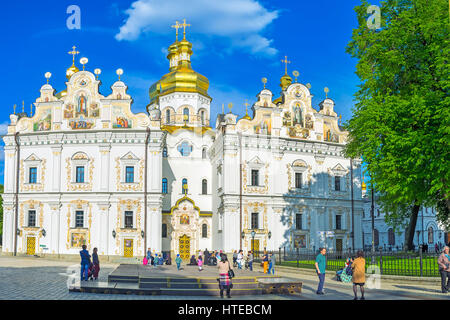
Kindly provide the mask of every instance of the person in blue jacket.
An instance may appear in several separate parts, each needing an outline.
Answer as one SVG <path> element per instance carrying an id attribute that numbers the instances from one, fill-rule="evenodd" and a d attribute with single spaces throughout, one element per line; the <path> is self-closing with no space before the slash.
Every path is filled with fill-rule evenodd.
<path id="1" fill-rule="evenodd" d="M 87 246 L 86 245 L 82 245 L 82 250 L 80 251 L 81 261 L 81 281 L 83 281 L 83 273 L 84 275 L 84 280 L 87 281 L 88 281 L 88 272 L 90 264 L 91 263 L 90 260 L 91 257 L 88 251 L 87 249 L 86 251 Z"/>

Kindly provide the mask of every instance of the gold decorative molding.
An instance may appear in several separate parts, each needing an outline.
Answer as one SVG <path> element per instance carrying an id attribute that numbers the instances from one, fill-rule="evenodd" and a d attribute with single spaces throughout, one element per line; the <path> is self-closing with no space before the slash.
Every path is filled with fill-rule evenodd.
<path id="1" fill-rule="evenodd" d="M 116 161 L 116 186 L 117 191 L 141 191 L 143 190 L 143 186 L 144 164 L 144 159 L 139 160 L 139 182 L 137 183 L 127 183 L 121 182 L 121 174 L 122 166 L 120 162 L 120 158 L 116 157 L 115 161 Z"/>
<path id="2" fill-rule="evenodd" d="M 19 173 L 20 181 L 20 191 L 24 192 L 35 191 L 37 192 L 40 191 L 42 192 L 44 190 L 45 180 L 46 163 L 46 159 L 42 159 L 44 160 L 41 160 L 41 165 L 39 166 L 40 174 L 40 179 L 39 183 L 24 183 L 25 177 L 24 160 L 20 160 L 20 175 Z M 33 160 L 38 160 L 36 159 L 30 159 Z"/>
<path id="3" fill-rule="evenodd" d="M 72 182 L 71 175 L 72 177 L 72 166 L 70 157 L 66 158 L 66 162 L 67 182 L 68 180 L 67 186 L 67 190 L 70 191 L 90 191 L 92 190 L 93 182 L 94 158 L 89 159 L 85 158 L 84 157 L 83 159 L 81 155 L 75 160 L 88 160 L 88 182 L 82 183 L 80 183 Z"/>
<path id="4" fill-rule="evenodd" d="M 68 206 L 67 215 L 67 236 L 66 249 L 74 248 L 71 243 L 71 237 L 72 233 L 81 233 L 86 235 L 87 239 L 86 244 L 88 249 L 92 248 L 91 247 L 91 237 L 92 215 L 92 207 L 91 203 L 85 200 L 78 199 L 70 202 Z M 71 217 L 73 213 L 74 209 L 84 209 L 84 210 L 88 209 L 88 226 L 87 230 L 83 228 L 71 228 Z"/>

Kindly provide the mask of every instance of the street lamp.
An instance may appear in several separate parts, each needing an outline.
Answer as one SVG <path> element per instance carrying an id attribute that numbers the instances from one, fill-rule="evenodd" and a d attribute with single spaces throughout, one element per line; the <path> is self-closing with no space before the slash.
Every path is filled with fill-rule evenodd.
<path id="1" fill-rule="evenodd" d="M 245 233 L 243 230 L 241 234 L 242 239 L 246 238 L 245 237 Z"/>
<path id="2" fill-rule="evenodd" d="M 117 237 L 116 236 L 116 231 L 114 230 L 113 229 L 112 234 L 113 238 Z"/>

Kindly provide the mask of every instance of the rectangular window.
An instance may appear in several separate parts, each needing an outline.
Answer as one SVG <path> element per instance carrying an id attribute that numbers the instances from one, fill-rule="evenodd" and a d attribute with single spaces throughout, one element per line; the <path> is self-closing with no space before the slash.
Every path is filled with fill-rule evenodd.
<path id="1" fill-rule="evenodd" d="M 30 168 L 29 169 L 29 181 L 30 185 L 31 183 L 33 184 L 37 183 L 37 169 L 36 167 L 32 167 Z"/>
<path id="2" fill-rule="evenodd" d="M 126 183 L 134 183 L 134 166 L 127 166 L 126 169 Z"/>
<path id="3" fill-rule="evenodd" d="M 338 176 L 335 176 L 335 191 L 340 191 L 341 189 L 341 180 L 340 178 L 342 177 Z"/>
<path id="4" fill-rule="evenodd" d="M 162 238 L 167 238 L 167 224 L 162 224 Z"/>
<path id="5" fill-rule="evenodd" d="M 254 229 L 259 229 L 259 214 L 257 213 L 252 213 L 251 218 L 251 228 Z"/>
<path id="6" fill-rule="evenodd" d="M 84 177 L 84 166 L 77 166 L 76 169 L 76 183 L 83 183 L 85 182 Z"/>
<path id="7" fill-rule="evenodd" d="M 341 220 L 342 216 L 340 215 L 336 215 L 336 230 L 341 230 L 342 228 Z"/>
<path id="8" fill-rule="evenodd" d="M 34 210 L 29 210 L 28 213 L 28 227 L 35 227 L 36 225 L 36 211 Z"/>
<path id="9" fill-rule="evenodd" d="M 259 170 L 251 170 L 251 185 L 254 186 L 259 186 Z"/>
<path id="10" fill-rule="evenodd" d="M 295 188 L 300 189 L 302 188 L 302 173 L 295 173 Z"/>
<path id="11" fill-rule="evenodd" d="M 302 214 L 296 214 L 296 219 L 295 223 L 296 227 L 297 230 L 301 230 L 303 229 L 302 226 Z"/>
<path id="12" fill-rule="evenodd" d="M 76 211 L 75 218 L 75 227 L 78 228 L 83 228 L 84 226 L 84 211 Z"/>
<path id="13" fill-rule="evenodd" d="M 133 212 L 131 211 L 125 211 L 125 228 L 133 228 Z"/>

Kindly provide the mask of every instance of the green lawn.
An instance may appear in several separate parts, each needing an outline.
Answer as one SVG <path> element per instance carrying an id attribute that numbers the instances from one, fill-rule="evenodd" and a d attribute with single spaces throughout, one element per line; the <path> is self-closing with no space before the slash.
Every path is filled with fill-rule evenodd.
<path id="1" fill-rule="evenodd" d="M 415 258 L 409 257 L 408 259 L 400 257 L 383 257 L 382 262 L 382 274 L 387 275 L 420 276 L 420 257 Z M 438 277 L 439 275 L 438 267 L 436 258 L 432 257 L 423 257 L 422 262 L 422 275 L 427 277 L 434 276 Z M 336 271 L 344 267 L 346 259 L 327 260 L 327 270 L 332 271 Z M 315 260 L 299 260 L 298 267 L 302 268 L 315 269 Z M 297 267 L 297 260 L 292 261 L 284 261 L 280 264 L 283 266 Z M 380 257 L 376 257 L 376 259 L 372 264 L 380 267 Z M 366 270 L 372 263 L 370 258 L 366 258 Z"/>

